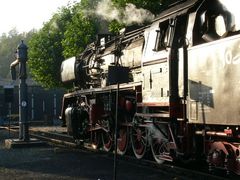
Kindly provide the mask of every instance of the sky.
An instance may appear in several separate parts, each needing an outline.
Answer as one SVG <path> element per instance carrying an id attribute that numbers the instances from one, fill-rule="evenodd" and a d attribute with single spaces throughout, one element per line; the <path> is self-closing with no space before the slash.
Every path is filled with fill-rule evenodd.
<path id="1" fill-rule="evenodd" d="M 69 3 L 75 2 L 72 0 L 1 0 L 0 3 L 0 35 L 2 35 L 2 33 L 7 33 L 14 28 L 16 28 L 19 33 L 26 32 L 27 32 L 33 29 L 40 29 L 43 25 L 43 23 L 48 21 L 52 16 L 53 14 L 57 12 L 60 7 L 65 6 Z M 76 1 L 79 2 L 79 0 Z"/>

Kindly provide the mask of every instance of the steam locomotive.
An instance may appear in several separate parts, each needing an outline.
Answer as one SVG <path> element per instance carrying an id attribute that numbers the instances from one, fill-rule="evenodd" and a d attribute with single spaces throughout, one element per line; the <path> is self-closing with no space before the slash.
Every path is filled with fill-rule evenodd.
<path id="1" fill-rule="evenodd" d="M 118 153 L 124 156 L 131 148 L 136 158 L 141 159 L 150 150 L 156 162 L 183 160 L 202 158 L 208 163 L 210 171 L 220 169 L 240 175 L 240 87 L 240 13 L 235 8 L 237 0 L 185 0 L 173 4 L 159 14 L 150 25 L 134 28 L 129 27 L 122 30 L 118 36 L 113 36 L 106 34 L 99 35 L 96 42 L 89 44 L 85 50 L 78 56 L 63 61 L 61 69 L 61 76 L 63 83 L 74 83 L 74 91 L 65 94 L 63 98 L 61 118 L 66 124 L 68 133 L 77 139 L 90 144 L 95 148 L 100 148 L 110 152 L 115 144 Z"/>

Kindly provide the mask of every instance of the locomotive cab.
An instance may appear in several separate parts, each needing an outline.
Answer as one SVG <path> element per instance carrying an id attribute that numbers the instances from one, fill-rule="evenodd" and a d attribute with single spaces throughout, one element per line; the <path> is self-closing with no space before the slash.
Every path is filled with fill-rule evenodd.
<path id="1" fill-rule="evenodd" d="M 190 125 L 194 127 L 194 131 L 196 136 L 196 149 L 202 149 L 202 153 L 206 154 L 211 171 L 213 167 L 234 171 L 236 174 L 240 174 L 239 157 L 239 128 L 240 123 L 239 118 L 239 89 L 238 85 L 240 77 L 239 72 L 240 72 L 239 59 L 240 55 L 239 46 L 240 41 L 239 26 L 239 11 L 233 6 L 237 4 L 237 1 L 215 0 L 213 1 L 206 1 L 201 4 L 195 13 L 190 14 L 187 38 L 189 43 L 189 46 L 186 51 L 188 62 L 188 75 L 187 79 L 188 85 L 187 108 L 187 117 Z M 230 143 L 229 138 L 236 143 Z"/>
<path id="2" fill-rule="evenodd" d="M 230 10 L 224 0 L 214 1 L 215 5 L 202 4 L 196 14 L 195 24 L 193 29 L 200 29 L 199 31 L 193 32 L 193 38 L 189 37 L 192 41 L 188 49 L 188 71 L 189 93 L 188 97 L 189 111 L 189 121 L 195 123 L 231 125 L 235 125 L 240 126 L 239 121 L 238 112 L 240 108 L 238 104 L 239 100 L 238 96 L 233 97 L 234 94 L 238 94 L 238 86 L 240 66 L 238 66 L 238 58 L 240 54 L 238 46 L 239 42 L 239 27 L 237 19 L 239 13 Z M 230 103 L 229 99 L 233 99 Z M 227 106 L 231 108 L 226 108 Z"/>

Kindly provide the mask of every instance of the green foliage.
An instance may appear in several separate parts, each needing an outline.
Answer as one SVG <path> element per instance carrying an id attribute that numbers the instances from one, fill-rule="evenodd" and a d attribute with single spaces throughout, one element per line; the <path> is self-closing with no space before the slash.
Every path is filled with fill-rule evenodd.
<path id="1" fill-rule="evenodd" d="M 67 8 L 62 8 L 60 12 L 55 14 L 49 22 L 45 24 L 43 28 L 33 36 L 29 43 L 29 60 L 28 62 L 32 77 L 45 88 L 49 88 L 60 87 L 62 86 L 60 78 L 60 69 L 61 63 L 64 59 L 63 52 L 62 40 L 64 36 L 64 32 L 66 31 L 66 27 L 72 16 L 70 10 Z"/>
<path id="2" fill-rule="evenodd" d="M 63 53 L 65 58 L 71 57 L 72 56 L 76 56 L 82 52 L 87 45 L 89 43 L 93 41 L 96 34 L 96 27 L 94 19 L 90 17 L 85 15 L 83 10 L 81 4 L 79 4 L 74 7 L 73 11 L 73 15 L 70 22 L 69 23 L 66 27 L 66 31 L 64 33 L 64 37 L 62 40 L 62 44 L 64 48 L 64 49 Z"/>
<path id="3" fill-rule="evenodd" d="M 113 20 L 113 21 L 109 23 L 109 27 L 108 27 L 110 32 L 114 33 L 118 33 L 124 26 L 125 25 L 118 22 L 115 20 Z"/>
<path id="4" fill-rule="evenodd" d="M 31 74 L 34 80 L 41 84 L 44 88 L 53 88 L 62 86 L 60 76 L 60 69 L 62 61 L 67 58 L 73 56 L 77 55 L 83 51 L 87 44 L 93 40 L 96 34 L 96 22 L 95 18 L 85 15 L 87 10 L 92 6 L 94 6 L 97 1 L 83 0 L 79 3 L 77 3 L 70 7 L 61 8 L 59 12 L 55 14 L 49 22 L 47 22 L 41 30 L 35 34 L 29 44 L 29 66 L 31 70 Z"/>

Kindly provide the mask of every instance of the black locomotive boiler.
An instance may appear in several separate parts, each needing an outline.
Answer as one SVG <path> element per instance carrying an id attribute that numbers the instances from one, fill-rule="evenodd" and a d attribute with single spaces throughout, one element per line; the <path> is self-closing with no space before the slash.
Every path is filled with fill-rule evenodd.
<path id="1" fill-rule="evenodd" d="M 235 8 L 237 4 L 237 0 L 185 0 L 175 4 L 163 11 L 159 15 L 150 25 L 133 29 L 126 28 L 119 36 L 113 37 L 109 35 L 100 35 L 97 41 L 88 45 L 84 52 L 77 57 L 73 57 L 64 61 L 61 68 L 62 81 L 66 83 L 73 83 L 75 90 L 64 95 L 62 106 L 62 120 L 66 123 L 68 132 L 75 138 L 91 144 L 96 148 L 101 148 L 108 152 L 113 148 L 115 128 L 117 125 L 117 152 L 123 156 L 130 148 L 138 159 L 143 158 L 147 151 L 151 150 L 154 159 L 158 162 L 202 158 L 206 160 L 210 170 L 217 168 L 240 175 L 240 37 L 240 13 Z"/>

